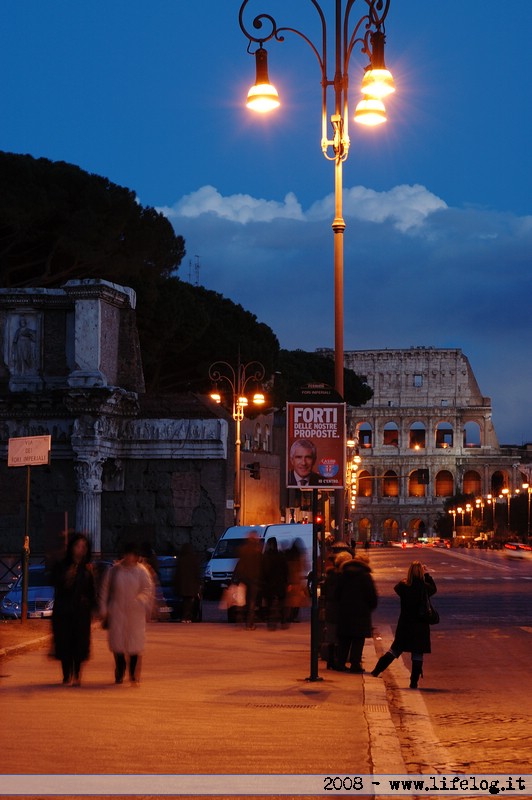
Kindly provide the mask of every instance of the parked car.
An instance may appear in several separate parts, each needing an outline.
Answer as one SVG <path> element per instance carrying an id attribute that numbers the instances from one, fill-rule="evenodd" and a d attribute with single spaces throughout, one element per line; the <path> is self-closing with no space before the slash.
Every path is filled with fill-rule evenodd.
<path id="1" fill-rule="evenodd" d="M 54 597 L 54 590 L 50 580 L 49 574 L 44 565 L 29 565 L 28 570 L 28 590 L 27 594 L 28 610 L 27 618 L 47 618 L 52 616 Z M 5 594 L 0 604 L 0 614 L 7 619 L 20 619 L 22 608 L 22 572 L 18 577 L 10 590 Z"/>
<path id="2" fill-rule="evenodd" d="M 177 561 L 177 556 L 158 556 L 157 561 L 160 587 L 166 606 L 169 610 L 169 616 L 171 620 L 181 620 L 182 616 L 182 597 L 175 593 L 175 573 Z M 198 594 L 194 602 L 192 622 L 200 622 L 202 619 L 202 595 Z M 164 615 L 160 615 L 160 619 L 164 619 Z"/>

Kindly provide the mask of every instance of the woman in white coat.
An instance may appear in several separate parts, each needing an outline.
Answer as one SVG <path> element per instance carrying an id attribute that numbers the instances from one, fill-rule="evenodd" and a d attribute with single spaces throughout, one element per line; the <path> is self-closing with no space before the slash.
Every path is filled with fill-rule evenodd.
<path id="1" fill-rule="evenodd" d="M 115 682 L 119 684 L 123 682 L 128 659 L 129 663 L 129 678 L 132 683 L 138 683 L 140 675 L 140 658 L 144 649 L 146 622 L 150 617 L 154 599 L 154 589 L 153 582 L 148 570 L 139 560 L 139 551 L 135 544 L 129 543 L 124 549 L 123 558 L 112 567 L 105 576 L 101 598 L 101 612 L 104 625 L 108 630 L 108 639 L 109 649 L 113 652 L 115 660 Z"/>

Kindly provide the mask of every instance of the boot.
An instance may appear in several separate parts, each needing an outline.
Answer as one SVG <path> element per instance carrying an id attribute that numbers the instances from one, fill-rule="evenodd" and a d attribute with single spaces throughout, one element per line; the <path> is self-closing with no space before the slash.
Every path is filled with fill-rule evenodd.
<path id="1" fill-rule="evenodd" d="M 114 653 L 115 663 L 115 684 L 122 684 L 126 668 L 126 662 L 125 655 L 121 653 Z"/>
<path id="2" fill-rule="evenodd" d="M 423 668 L 423 661 L 413 660 L 412 663 L 412 668 L 410 680 L 410 688 L 418 688 L 418 682 L 419 678 L 423 676 L 422 666 Z"/>
<path id="3" fill-rule="evenodd" d="M 379 676 L 391 663 L 396 657 L 389 651 L 380 657 L 377 663 L 371 673 L 375 677 Z"/>

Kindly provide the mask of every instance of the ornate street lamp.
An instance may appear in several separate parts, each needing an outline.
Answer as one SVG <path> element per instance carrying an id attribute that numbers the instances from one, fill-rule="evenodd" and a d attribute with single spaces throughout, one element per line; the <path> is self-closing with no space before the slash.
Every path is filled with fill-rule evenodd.
<path id="1" fill-rule="evenodd" d="M 293 27 L 279 25 L 270 14 L 260 13 L 252 19 L 252 29 L 246 25 L 244 18 L 251 0 L 244 0 L 239 10 L 239 25 L 249 41 L 248 52 L 256 57 L 256 81 L 249 91 L 247 106 L 262 113 L 280 106 L 278 92 L 270 82 L 264 43 L 273 40 L 283 43 L 285 33 L 296 34 L 307 43 L 316 56 L 321 74 L 322 98 L 322 124 L 321 147 L 324 157 L 335 163 L 335 215 L 332 225 L 334 233 L 334 296 L 335 318 L 335 389 L 343 397 L 344 391 L 343 292 L 343 236 L 346 225 L 343 216 L 343 187 L 342 166 L 348 155 L 350 144 L 348 125 L 349 119 L 348 76 L 349 62 L 357 44 L 369 60 L 360 89 L 364 97 L 357 105 L 354 116 L 356 122 L 367 125 L 378 125 L 386 121 L 386 112 L 382 99 L 395 91 L 392 75 L 387 69 L 384 61 L 385 23 L 391 0 L 364 0 L 366 13 L 356 22 L 350 18 L 356 0 L 335 0 L 334 37 L 334 58 L 329 61 L 328 40 L 329 24 L 318 0 L 309 0 L 319 16 L 321 39 L 317 45 L 303 32 Z M 334 96 L 330 114 L 331 133 L 328 128 L 328 92 L 330 88 Z"/>
<path id="2" fill-rule="evenodd" d="M 368 60 L 361 86 L 362 98 L 355 108 L 354 121 L 373 127 L 386 121 L 386 111 L 382 99 L 395 91 L 392 75 L 387 69 L 384 61 L 385 23 L 391 0 L 363 0 L 365 13 L 356 21 L 350 17 L 356 0 L 335 0 L 334 26 L 328 21 L 319 0 L 309 0 L 319 17 L 320 40 L 315 42 L 297 28 L 279 25 L 273 16 L 267 13 L 261 13 L 252 18 L 250 27 L 244 20 L 251 0 L 244 0 L 239 10 L 239 24 L 248 41 L 248 52 L 256 57 L 256 81 L 248 93 L 247 107 L 260 112 L 266 112 L 280 106 L 279 94 L 269 78 L 265 43 L 271 41 L 284 42 L 286 33 L 297 35 L 310 47 L 317 59 L 321 77 L 322 94 L 321 109 L 321 149 L 326 159 L 335 163 L 335 214 L 332 224 L 334 235 L 334 269 L 335 389 L 343 399 L 344 393 L 344 252 L 343 236 L 346 225 L 343 216 L 343 163 L 347 159 L 350 145 L 349 124 L 348 70 L 353 51 L 357 45 Z M 343 537 L 344 519 L 343 491 L 335 492 L 335 509 L 340 537 Z M 328 51 L 329 29 L 334 35 L 334 51 L 332 59 Z M 333 91 L 333 100 L 329 108 L 329 90 Z"/>
<path id="3" fill-rule="evenodd" d="M 256 361 L 241 364 L 239 359 L 236 369 L 226 361 L 218 361 L 209 366 L 209 377 L 216 387 L 209 396 L 217 403 L 222 403 L 222 395 L 218 390 L 218 384 L 226 383 L 230 387 L 232 416 L 236 424 L 235 433 L 235 469 L 234 492 L 234 525 L 240 525 L 241 498 L 241 423 L 244 417 L 244 412 L 249 403 L 246 393 L 246 389 L 250 383 L 255 383 L 255 391 L 252 398 L 253 404 L 257 406 L 265 405 L 265 397 L 259 387 L 265 376 L 265 368 L 260 362 Z"/>

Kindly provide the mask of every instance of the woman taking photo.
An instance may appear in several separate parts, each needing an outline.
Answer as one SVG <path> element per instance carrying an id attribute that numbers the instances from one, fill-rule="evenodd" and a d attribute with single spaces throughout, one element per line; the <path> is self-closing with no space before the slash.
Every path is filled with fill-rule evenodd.
<path id="1" fill-rule="evenodd" d="M 410 688 L 418 688 L 418 679 L 422 676 L 423 658 L 424 654 L 431 652 L 430 628 L 429 622 L 424 619 L 429 598 L 437 592 L 436 586 L 425 565 L 418 561 L 414 561 L 410 566 L 406 577 L 394 587 L 394 591 L 400 596 L 401 608 L 393 642 L 388 652 L 379 659 L 371 674 L 376 677 L 384 671 L 394 659 L 399 657 L 402 652 L 410 652 L 412 659 L 412 666 L 410 682 Z"/>

